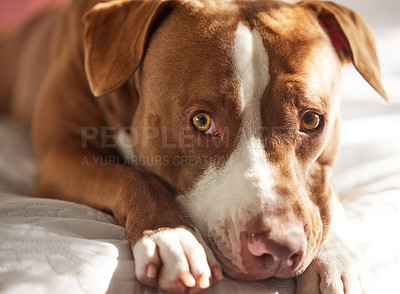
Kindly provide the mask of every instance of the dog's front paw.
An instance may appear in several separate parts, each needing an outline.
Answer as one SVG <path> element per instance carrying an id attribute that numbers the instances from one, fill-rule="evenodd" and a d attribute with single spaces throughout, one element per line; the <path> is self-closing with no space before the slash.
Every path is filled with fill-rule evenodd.
<path id="1" fill-rule="evenodd" d="M 323 246 L 320 252 L 302 275 L 297 278 L 297 289 L 296 294 L 358 294 L 365 293 L 361 280 L 360 266 L 357 255 L 348 246 L 338 239 L 333 240 L 328 240 L 329 244 Z"/>
<path id="2" fill-rule="evenodd" d="M 138 281 L 149 286 L 158 287 L 166 291 L 174 293 L 184 293 L 190 289 L 191 294 L 207 288 L 221 280 L 222 276 L 221 268 L 212 252 L 207 246 L 199 233 L 195 233 L 197 238 L 190 231 L 183 228 L 163 228 L 155 231 L 146 231 L 143 237 L 137 242 L 133 248 L 133 252 L 135 261 L 135 271 Z"/>

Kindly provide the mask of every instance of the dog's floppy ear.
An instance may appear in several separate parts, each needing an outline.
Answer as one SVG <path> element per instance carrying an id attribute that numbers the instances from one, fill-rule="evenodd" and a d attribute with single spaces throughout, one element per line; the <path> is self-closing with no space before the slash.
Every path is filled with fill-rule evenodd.
<path id="1" fill-rule="evenodd" d="M 97 4 L 83 16 L 84 30 L 84 41 L 85 69 L 90 88 L 92 92 L 96 97 L 110 93 L 121 86 L 129 79 L 140 64 L 144 53 L 148 37 L 154 23 L 167 7 L 171 7 L 173 1 L 163 0 L 113 0 L 109 2 L 102 2 Z"/>
<path id="2" fill-rule="evenodd" d="M 315 11 L 318 16 L 320 23 L 327 33 L 336 49 L 339 56 L 343 62 L 352 62 L 357 70 L 370 85 L 387 101 L 389 100 L 381 82 L 381 74 L 376 52 L 375 39 L 372 31 L 363 19 L 353 11 L 343 6 L 330 2 L 310 0 L 301 2 L 299 4 Z"/>

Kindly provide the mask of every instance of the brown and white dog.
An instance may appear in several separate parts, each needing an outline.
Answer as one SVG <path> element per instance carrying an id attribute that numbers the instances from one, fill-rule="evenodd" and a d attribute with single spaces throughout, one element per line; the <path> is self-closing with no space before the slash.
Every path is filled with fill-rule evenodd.
<path id="1" fill-rule="evenodd" d="M 256 280 L 272 277 L 297 277 L 297 293 L 363 293 L 356 257 L 343 236 L 330 177 L 338 149 L 340 117 L 339 112 L 341 68 L 351 62 L 372 87 L 385 98 L 372 33 L 363 20 L 353 11 L 330 2 L 305 1 L 294 4 L 273 1 L 149 0 L 75 1 L 66 8 L 47 14 L 36 20 L 0 46 L 1 75 L 0 100 L 2 108 L 26 123 L 33 122 L 33 137 L 39 169 L 37 194 L 42 197 L 53 197 L 82 203 L 112 213 L 118 222 L 125 227 L 133 249 L 137 277 L 140 282 L 173 292 L 198 291 L 209 287 L 222 279 L 222 272 L 235 279 Z"/>

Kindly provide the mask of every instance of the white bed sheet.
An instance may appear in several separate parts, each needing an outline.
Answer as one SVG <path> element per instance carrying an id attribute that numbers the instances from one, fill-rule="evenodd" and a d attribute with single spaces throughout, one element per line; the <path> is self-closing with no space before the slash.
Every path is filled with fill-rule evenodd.
<path id="1" fill-rule="evenodd" d="M 24 131 L 6 119 L 0 119 L 0 212 L 0 293 L 157 293 L 161 291 L 141 286 L 135 279 L 133 259 L 124 229 L 116 224 L 111 216 L 88 207 L 63 201 L 34 198 L 35 164 L 27 135 Z M 369 293 L 399 293 L 398 278 L 400 271 L 400 238 L 398 228 L 400 224 L 400 60 L 397 55 L 400 50 L 400 26 L 391 24 L 390 29 L 379 28 L 378 48 L 383 67 L 384 83 L 394 103 L 387 106 L 351 68 L 347 68 L 344 73 L 342 113 L 343 117 L 341 142 L 342 148 L 333 180 L 345 206 L 351 232 L 368 274 Z M 259 282 L 239 282 L 227 279 L 206 293 L 294 293 L 295 285 L 292 279 L 283 280 L 275 279 Z"/>

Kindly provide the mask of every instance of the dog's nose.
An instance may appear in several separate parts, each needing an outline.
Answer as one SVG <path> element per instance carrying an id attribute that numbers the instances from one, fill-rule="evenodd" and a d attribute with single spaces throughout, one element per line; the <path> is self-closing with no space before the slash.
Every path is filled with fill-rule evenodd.
<path id="1" fill-rule="evenodd" d="M 294 270 L 299 264 L 303 258 L 306 249 L 307 243 L 306 237 L 303 229 L 293 227 L 289 230 L 284 230 L 276 232 L 268 230 L 256 233 L 248 233 L 248 241 L 247 245 L 250 253 L 257 258 L 258 261 L 266 270 L 281 273 Z"/>

